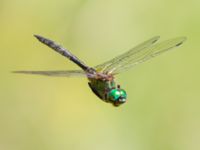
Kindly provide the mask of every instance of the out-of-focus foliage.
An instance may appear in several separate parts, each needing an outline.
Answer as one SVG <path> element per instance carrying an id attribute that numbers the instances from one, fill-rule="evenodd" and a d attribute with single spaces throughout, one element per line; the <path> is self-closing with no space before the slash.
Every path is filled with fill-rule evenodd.
<path id="1" fill-rule="evenodd" d="M 199 7 L 200 1 L 194 0 L 134 0 L 98 0 L 94 1 L 89 0 L 0 0 L 0 64 L 1 68 L 0 79 L 0 150 L 56 150 L 60 149 L 83 150 L 158 150 L 195 150 L 200 149 L 200 120 L 199 116 L 200 112 L 200 67 L 200 47 L 199 43 L 200 31 Z M 87 80 L 82 78 L 51 78 L 40 76 L 31 76 L 11 74 L 11 70 L 44 70 L 75 69 L 79 68 L 66 59 L 40 43 L 32 35 L 39 34 L 57 41 L 63 45 L 89 65 L 93 66 L 109 59 L 156 35 L 161 35 L 163 40 L 179 36 L 187 36 L 188 40 L 180 47 L 175 50 L 160 56 L 116 77 L 118 83 L 128 91 L 128 102 L 119 108 L 115 108 L 99 100 L 90 90 L 87 86 Z"/>

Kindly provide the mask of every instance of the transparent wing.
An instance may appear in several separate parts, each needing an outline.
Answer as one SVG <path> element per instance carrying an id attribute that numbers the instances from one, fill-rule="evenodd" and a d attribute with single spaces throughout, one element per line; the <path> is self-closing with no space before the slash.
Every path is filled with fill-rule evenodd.
<path id="1" fill-rule="evenodd" d="M 136 65 L 146 61 L 160 54 L 173 48 L 181 45 L 186 39 L 185 37 L 181 37 L 173 39 L 158 43 L 158 44 L 146 46 L 138 50 L 133 51 L 135 52 L 128 53 L 129 51 L 122 55 L 117 57 L 112 60 L 111 61 L 109 65 L 105 66 L 105 67 L 103 70 L 104 73 L 111 74 L 117 74 L 123 71 L 127 70 Z M 134 50 L 133 48 L 132 50 Z"/>
<path id="2" fill-rule="evenodd" d="M 84 71 L 80 70 L 69 70 L 65 71 L 63 70 L 60 70 L 56 71 L 13 71 L 13 73 L 27 74 L 38 75 L 50 76 L 55 77 L 87 77 L 87 75 Z"/>
<path id="3" fill-rule="evenodd" d="M 119 63 L 121 61 L 129 56 L 133 55 L 139 51 L 141 51 L 141 50 L 146 48 L 152 45 L 157 41 L 158 41 L 160 37 L 158 36 L 156 36 L 140 44 L 126 52 L 125 53 L 114 58 L 101 64 L 94 67 L 98 72 L 101 72 L 106 73 L 111 67 L 112 69 L 114 65 Z"/>

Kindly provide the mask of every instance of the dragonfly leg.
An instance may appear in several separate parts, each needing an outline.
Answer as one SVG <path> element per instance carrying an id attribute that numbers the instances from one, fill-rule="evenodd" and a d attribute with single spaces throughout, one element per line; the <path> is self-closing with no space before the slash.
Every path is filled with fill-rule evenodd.
<path id="1" fill-rule="evenodd" d="M 108 101 L 108 95 L 109 89 L 107 87 L 104 91 L 104 99 L 107 103 Z"/>

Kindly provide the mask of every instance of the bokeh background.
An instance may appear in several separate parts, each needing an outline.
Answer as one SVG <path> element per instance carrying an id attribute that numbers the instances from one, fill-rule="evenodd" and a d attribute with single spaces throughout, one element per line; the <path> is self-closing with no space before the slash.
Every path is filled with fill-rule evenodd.
<path id="1" fill-rule="evenodd" d="M 0 150 L 75 150 L 163 150 L 195 150 L 200 149 L 200 61 L 200 47 L 199 43 L 200 29 L 200 1 L 192 0 L 75 0 L 0 0 L 0 66 L 1 70 L 0 77 Z M 39 34 L 59 42 L 89 65 L 93 66 L 109 59 L 156 35 L 160 35 L 162 40 L 179 36 L 187 36 L 188 40 L 180 47 L 151 60 L 131 70 L 118 75 L 116 79 L 128 93 L 128 102 L 120 107 L 116 108 L 98 99 L 87 86 L 87 79 L 81 78 L 53 78 L 40 76 L 20 75 L 9 73 L 13 70 L 47 70 L 78 69 L 77 66 L 40 43 L 32 35 Z"/>

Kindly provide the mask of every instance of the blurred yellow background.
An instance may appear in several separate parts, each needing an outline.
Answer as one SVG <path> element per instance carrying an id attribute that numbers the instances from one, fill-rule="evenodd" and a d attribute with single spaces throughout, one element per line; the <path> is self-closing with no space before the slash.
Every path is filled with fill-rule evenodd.
<path id="1" fill-rule="evenodd" d="M 200 47 L 199 43 L 200 31 L 200 1 L 192 0 L 86 0 L 0 0 L 0 63 L 1 67 L 0 80 L 0 150 L 88 150 L 195 150 L 200 149 L 200 69 Z M 76 65 L 40 43 L 32 35 L 39 34 L 59 42 L 87 64 L 93 66 L 103 62 L 156 35 L 160 35 L 162 40 L 179 36 L 187 36 L 188 40 L 180 47 L 160 56 L 118 76 L 116 80 L 128 92 L 128 102 L 120 107 L 116 108 L 99 100 L 88 87 L 86 78 L 54 78 L 39 76 L 18 75 L 9 73 L 13 70 L 46 70 L 79 69 Z"/>

